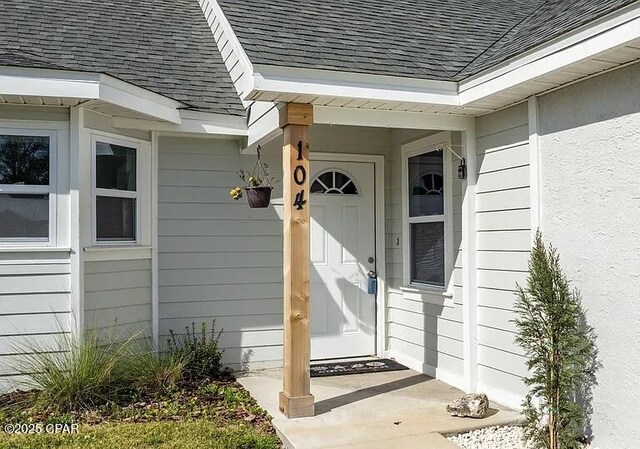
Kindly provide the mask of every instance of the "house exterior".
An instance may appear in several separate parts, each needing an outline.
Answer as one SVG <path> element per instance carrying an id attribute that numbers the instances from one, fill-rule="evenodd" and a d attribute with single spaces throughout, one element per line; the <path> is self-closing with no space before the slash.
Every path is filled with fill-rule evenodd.
<path id="1" fill-rule="evenodd" d="M 3 4 L 0 39 L 0 386 L 7 389 L 20 385 L 19 358 L 30 345 L 56 345 L 59 333 L 79 337 L 88 328 L 125 335 L 139 331 L 161 344 L 169 331 L 216 318 L 227 363 L 243 370 L 283 365 L 283 221 L 290 217 L 280 121 L 285 105 L 312 105 L 307 202 L 310 219 L 309 267 L 311 359 L 372 355 L 390 357 L 466 391 L 482 391 L 503 404 L 518 407 L 524 395 L 525 360 L 514 342 L 513 308 L 515 285 L 525 282 L 528 254 L 536 228 L 558 247 L 569 278 L 581 292 L 589 323 L 596 328 L 601 365 L 593 400 L 592 430 L 597 447 L 632 448 L 639 437 L 637 375 L 640 359 L 637 325 L 640 315 L 633 300 L 640 292 L 638 259 L 640 206 L 634 160 L 640 141 L 640 3 L 627 0 L 586 1 L 494 0 L 479 2 L 326 2 L 183 0 L 98 2 L 9 0 Z M 228 190 L 239 183 L 235 172 L 255 166 L 257 148 L 277 179 L 270 208 L 254 209 L 229 197 Z M 369 276 L 377 279 L 377 291 L 369 294 Z"/>

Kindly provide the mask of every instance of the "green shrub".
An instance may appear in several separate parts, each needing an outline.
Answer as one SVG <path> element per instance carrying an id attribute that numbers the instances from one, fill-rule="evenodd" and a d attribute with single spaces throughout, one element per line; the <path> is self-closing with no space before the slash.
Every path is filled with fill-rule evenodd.
<path id="1" fill-rule="evenodd" d="M 226 378 L 231 377 L 231 371 L 222 365 L 222 356 L 224 351 L 219 348 L 219 340 L 223 330 L 216 332 L 215 327 L 215 320 L 212 320 L 211 329 L 207 333 L 207 326 L 205 322 L 201 323 L 199 332 L 197 332 L 195 323 L 192 323 L 191 328 L 185 326 L 186 332 L 184 335 L 179 335 L 170 329 L 170 337 L 168 341 L 169 352 L 183 358 L 186 362 L 185 373 L 192 380 L 197 380 L 211 378 Z"/>
<path id="2" fill-rule="evenodd" d="M 584 447 L 579 442 L 588 413 L 588 404 L 581 404 L 579 400 L 580 392 L 588 392 L 594 383 L 598 367 L 594 330 L 587 325 L 579 294 L 571 287 L 561 268 L 557 251 L 551 246 L 545 247 L 541 234 L 538 230 L 529 261 L 529 273 L 526 287 L 517 286 L 519 296 L 514 308 L 518 316 L 514 321 L 518 332 L 515 342 L 525 351 L 529 374 L 524 380 L 530 391 L 523 405 L 526 422 L 525 435 L 535 448 L 561 449 L 578 449 Z"/>
<path id="3" fill-rule="evenodd" d="M 56 348 L 66 347 L 70 350 L 62 352 L 58 349 L 33 346 L 26 348 L 17 369 L 27 377 L 26 386 L 40 391 L 34 398 L 36 404 L 52 412 L 61 413 L 72 411 L 86 410 L 104 403 L 117 400 L 129 387 L 127 380 L 123 376 L 119 365 L 122 361 L 128 342 L 100 341 L 95 332 L 87 332 L 81 342 L 77 343 L 64 333 Z"/>

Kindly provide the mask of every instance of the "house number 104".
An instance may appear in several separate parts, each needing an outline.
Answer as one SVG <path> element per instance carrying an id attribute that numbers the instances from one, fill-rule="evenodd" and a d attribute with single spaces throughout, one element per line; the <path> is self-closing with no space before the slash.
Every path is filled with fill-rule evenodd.
<path id="1" fill-rule="evenodd" d="M 303 165 L 297 165 L 294 170 L 293 174 L 293 178 L 296 185 L 301 186 L 305 183 L 307 175 L 306 171 Z M 296 193 L 295 200 L 293 204 L 298 210 L 302 210 L 305 204 L 306 204 L 306 200 L 304 199 L 305 193 L 304 188 Z M 297 147 L 298 153 L 297 157 L 297 161 L 303 161 L 302 148 L 303 142 L 299 140 Z"/>

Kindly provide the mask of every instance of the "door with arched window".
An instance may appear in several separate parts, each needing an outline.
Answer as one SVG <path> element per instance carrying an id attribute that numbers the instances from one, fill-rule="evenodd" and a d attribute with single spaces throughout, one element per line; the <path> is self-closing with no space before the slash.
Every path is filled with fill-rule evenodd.
<path id="1" fill-rule="evenodd" d="M 312 161 L 310 186 L 311 222 L 311 358 L 318 359 L 370 355 L 375 354 L 376 322 L 376 295 L 367 293 L 368 273 L 375 270 L 375 207 L 374 164 L 365 162 Z"/>

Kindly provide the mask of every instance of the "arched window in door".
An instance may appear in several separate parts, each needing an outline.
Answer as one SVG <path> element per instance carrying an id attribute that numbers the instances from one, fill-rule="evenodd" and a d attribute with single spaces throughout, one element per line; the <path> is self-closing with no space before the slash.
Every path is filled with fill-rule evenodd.
<path id="1" fill-rule="evenodd" d="M 350 175 L 343 171 L 335 169 L 330 169 L 321 172 L 314 178 L 311 184 L 310 192 L 313 194 L 348 195 L 359 195 L 359 190 L 355 181 Z"/>

